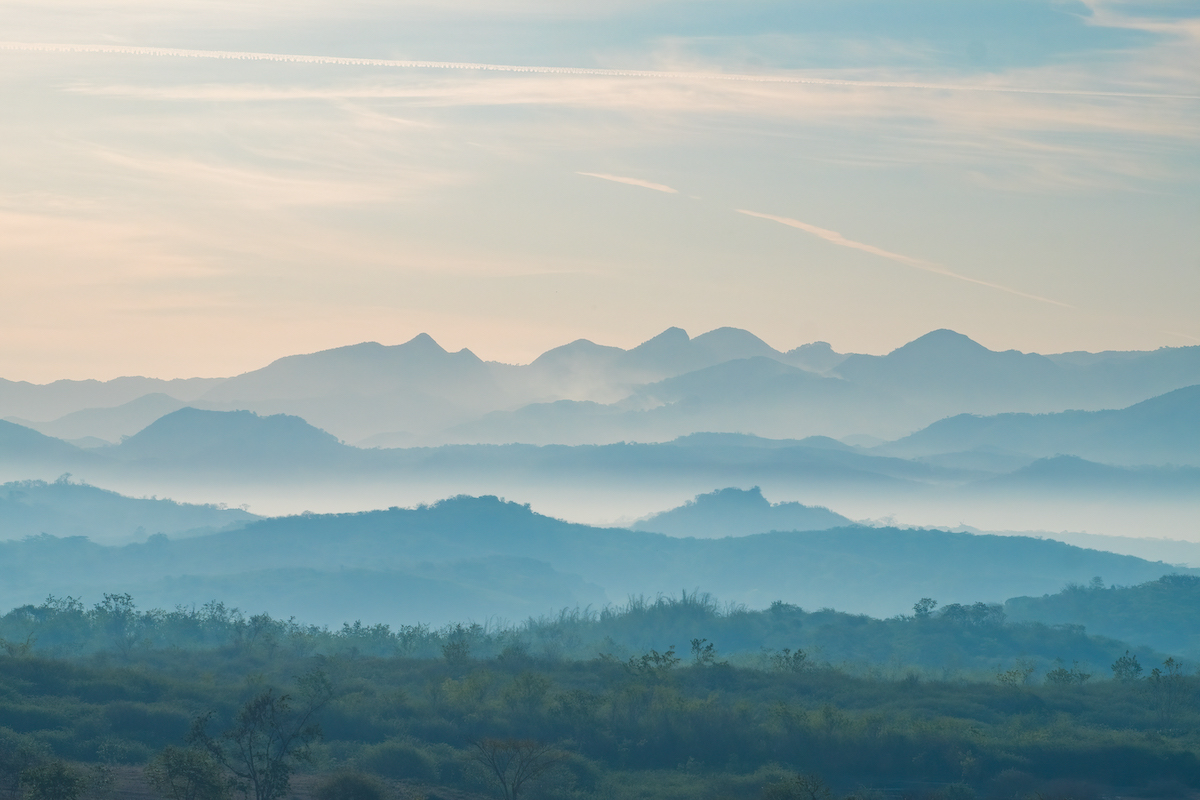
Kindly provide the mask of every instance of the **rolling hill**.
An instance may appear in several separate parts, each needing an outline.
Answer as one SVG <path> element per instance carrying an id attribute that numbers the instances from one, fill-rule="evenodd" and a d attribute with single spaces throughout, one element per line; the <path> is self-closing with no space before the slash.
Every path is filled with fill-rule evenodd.
<path id="1" fill-rule="evenodd" d="M 701 495 L 683 506 L 656 514 L 631 525 L 632 529 L 673 535 L 711 538 L 777 531 L 825 530 L 854 524 L 850 520 L 825 508 L 807 506 L 793 502 L 772 504 L 763 495 L 760 488 L 756 486 L 748 490 L 728 488 Z"/>
<path id="2" fill-rule="evenodd" d="M 398 608 L 391 598 L 411 578 L 446 580 L 448 575 L 469 575 L 484 590 L 516 600 L 480 604 L 470 617 L 513 616 L 519 613 L 517 599 L 546 598 L 568 591 L 598 602 L 595 587 L 611 602 L 633 595 L 677 594 L 681 588 L 707 590 L 726 600 L 762 609 L 777 599 L 809 608 L 834 607 L 852 612 L 887 616 L 906 611 L 921 596 L 951 602 L 1001 601 L 1017 595 L 1043 594 L 1100 575 L 1123 584 L 1141 583 L 1178 570 L 1167 565 L 1027 537 L 977 535 L 932 530 L 850 527 L 824 531 L 778 532 L 722 539 L 677 538 L 655 533 L 572 524 L 534 513 L 529 507 L 491 497 L 458 497 L 429 506 L 341 515 L 311 515 L 265 519 L 235 530 L 181 539 L 158 537 L 141 544 L 107 548 L 84 540 L 47 537 L 0 544 L 0 606 L 33 602 L 68 589 L 90 598 L 106 591 L 155 590 L 159 603 L 203 603 L 217 596 L 252 596 L 268 574 L 281 581 L 279 570 L 307 570 L 333 577 L 306 577 L 304 586 L 336 588 L 342 570 L 366 570 L 380 575 L 369 582 L 381 592 L 376 603 L 363 602 L 358 619 L 396 623 L 420 620 L 413 609 Z M 517 558 L 530 575 L 540 575 L 524 596 L 512 569 Z M 315 591 L 306 593 L 305 604 L 338 601 Z M 292 614 L 282 596 L 271 613 Z"/>
<path id="3" fill-rule="evenodd" d="M 909 458 L 990 448 L 1002 448 L 1040 458 L 1058 455 L 1072 455 L 1095 461 L 1122 465 L 1173 464 L 1200 465 L 1200 384 L 1179 389 L 1119 410 L 1073 411 L 1039 415 L 1010 413 L 991 416 L 959 415 L 945 419 L 900 440 L 874 448 L 873 452 Z"/>

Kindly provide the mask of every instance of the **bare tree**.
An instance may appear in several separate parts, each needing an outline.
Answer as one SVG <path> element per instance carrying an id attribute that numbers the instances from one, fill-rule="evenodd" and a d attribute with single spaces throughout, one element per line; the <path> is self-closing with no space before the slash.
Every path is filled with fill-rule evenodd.
<path id="1" fill-rule="evenodd" d="M 253 792 L 254 800 L 276 800 L 287 793 L 294 764 L 309 761 L 311 744 L 322 736 L 314 717 L 332 696 L 330 684 L 322 672 L 313 672 L 301 678 L 300 703 L 294 708 L 291 695 L 276 695 L 273 689 L 268 689 L 253 698 L 239 711 L 231 727 L 214 738 L 206 732 L 213 713 L 201 716 L 195 721 L 188 742 L 205 751 L 219 764 L 233 774 L 242 787 Z"/>
<path id="2" fill-rule="evenodd" d="M 496 781 L 505 800 L 517 800 L 526 784 L 536 780 L 565 759 L 568 755 L 552 745 L 532 740 L 486 738 L 473 742 L 475 752 L 473 756 Z"/>

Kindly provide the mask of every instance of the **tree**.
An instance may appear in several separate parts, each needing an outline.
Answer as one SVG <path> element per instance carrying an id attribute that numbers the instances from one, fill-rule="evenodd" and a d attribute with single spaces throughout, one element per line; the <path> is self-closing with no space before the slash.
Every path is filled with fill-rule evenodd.
<path id="1" fill-rule="evenodd" d="M 1163 664 L 1162 668 L 1154 668 L 1146 680 L 1152 707 L 1158 713 L 1160 724 L 1165 726 L 1172 723 L 1177 712 L 1186 705 L 1190 694 L 1186 676 L 1181 663 L 1171 656 Z"/>
<path id="2" fill-rule="evenodd" d="M 29 800 L 77 800 L 85 789 L 87 782 L 85 777 L 75 769 L 64 762 L 56 760 L 26 769 L 21 776 L 21 782 L 26 791 L 26 795 Z"/>
<path id="3" fill-rule="evenodd" d="M 113 594 L 105 593 L 103 601 L 94 606 L 92 615 L 99 628 L 105 632 L 114 647 L 123 655 L 128 656 L 138 642 L 142 620 L 136 611 L 136 607 L 130 594 Z"/>
<path id="4" fill-rule="evenodd" d="M 565 760 L 567 754 L 551 745 L 533 740 L 485 738 L 474 742 L 474 758 L 497 783 L 505 800 L 516 800 L 527 783 L 535 781 L 553 767 Z"/>
<path id="5" fill-rule="evenodd" d="M 19 797 L 22 777 L 25 771 L 42 763 L 46 758 L 45 746 L 0 727 L 0 796 L 15 798 Z"/>
<path id="6" fill-rule="evenodd" d="M 192 748 L 182 748 L 168 746 L 155 757 L 145 769 L 144 773 L 148 782 L 157 792 L 170 800 L 224 800 L 229 794 L 229 785 L 221 773 L 221 768 L 208 752 Z"/>
<path id="7" fill-rule="evenodd" d="M 798 647 L 794 652 L 789 648 L 784 648 L 783 650 L 770 654 L 769 658 L 772 669 L 779 672 L 802 672 L 809 668 L 808 654 Z"/>
<path id="8" fill-rule="evenodd" d="M 1044 679 L 1047 685 L 1058 686 L 1083 685 L 1090 679 L 1091 674 L 1082 671 L 1076 660 L 1069 670 L 1060 663 L 1056 668 L 1047 672 Z"/>
<path id="9" fill-rule="evenodd" d="M 708 643 L 708 639 L 694 638 L 691 641 L 691 650 L 694 665 L 700 667 L 714 665 L 716 656 L 715 647 L 713 643 Z"/>
<path id="10" fill-rule="evenodd" d="M 930 617 L 933 611 L 939 603 L 931 598 L 925 597 L 914 604 L 913 608 L 915 617 L 922 619 L 926 619 Z"/>
<path id="11" fill-rule="evenodd" d="M 324 673 L 316 671 L 301 678 L 300 704 L 293 708 L 291 695 L 277 695 L 273 689 L 268 689 L 248 701 L 236 716 L 231 727 L 215 738 L 206 733 L 213 712 L 197 718 L 188 737 L 189 743 L 201 749 L 234 775 L 243 790 L 253 791 L 254 800 L 276 800 L 287 793 L 293 766 L 311 759 L 311 746 L 322 734 L 314 716 L 331 698 L 332 690 Z"/>
<path id="12" fill-rule="evenodd" d="M 1113 678 L 1122 683 L 1128 683 L 1138 679 L 1143 670 L 1137 659 L 1136 655 L 1127 650 L 1124 655 L 1116 660 L 1110 667 L 1113 674 Z"/>

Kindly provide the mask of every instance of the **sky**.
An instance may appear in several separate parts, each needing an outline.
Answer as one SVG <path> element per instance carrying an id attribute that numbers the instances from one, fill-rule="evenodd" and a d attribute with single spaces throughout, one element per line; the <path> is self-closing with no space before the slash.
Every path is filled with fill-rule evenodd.
<path id="1" fill-rule="evenodd" d="M 781 350 L 822 339 L 841 351 L 884 353 L 932 329 L 951 327 L 994 349 L 1052 352 L 1200 345 L 1200 3 L 1051 0 L 638 0 L 292 0 L 0 0 L 0 281 L 0 378 L 41 382 L 69 378 L 225 376 L 257 368 L 280 356 L 371 340 L 395 345 L 425 331 L 447 348 L 516 364 L 578 337 L 629 348 L 672 325 L 696 334 L 725 325 L 746 328 Z"/>

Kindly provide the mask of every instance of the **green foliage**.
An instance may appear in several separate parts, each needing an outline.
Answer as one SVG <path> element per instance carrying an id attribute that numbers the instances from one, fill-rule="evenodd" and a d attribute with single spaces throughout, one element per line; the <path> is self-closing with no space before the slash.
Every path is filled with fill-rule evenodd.
<path id="1" fill-rule="evenodd" d="M 702 638 L 693 638 L 691 642 L 692 662 L 694 666 L 710 666 L 715 663 L 716 657 L 715 645 Z"/>
<path id="2" fill-rule="evenodd" d="M 998 682 L 1003 686 L 1010 688 L 1014 688 L 1026 685 L 1036 670 L 1035 666 L 1022 659 L 1013 667 L 1007 670 L 999 672 L 996 677 Z"/>
<path id="3" fill-rule="evenodd" d="M 425 749 L 415 744 L 403 741 L 390 740 L 364 748 L 356 760 L 360 768 L 374 774 L 390 778 L 414 780 L 420 782 L 431 782 L 437 779 L 438 775 L 436 759 Z"/>
<path id="4" fill-rule="evenodd" d="M 290 694 L 278 695 L 271 687 L 255 695 L 238 710 L 231 726 L 215 738 L 206 731 L 212 714 L 203 715 L 196 720 L 188 737 L 190 744 L 203 750 L 236 777 L 244 791 L 252 791 L 256 800 L 275 800 L 288 792 L 293 767 L 311 759 L 311 746 L 322 734 L 315 720 L 316 713 L 330 700 L 331 688 L 326 677 L 321 672 L 311 672 L 300 679 L 300 703 L 294 706 Z"/>
<path id="5" fill-rule="evenodd" d="M 221 768 L 209 753 L 197 749 L 167 746 L 146 767 L 144 772 L 148 783 L 163 797 L 169 800 L 225 800 L 229 795 L 229 781 L 225 779 Z"/>
<path id="6" fill-rule="evenodd" d="M 769 661 L 772 669 L 778 672 L 790 672 L 795 673 L 802 672 L 812 666 L 807 653 L 798 648 L 794 652 L 789 648 L 784 648 L 783 650 L 769 654 Z"/>
<path id="7" fill-rule="evenodd" d="M 6 728 L 0 728 L 0 795 L 16 799 L 20 792 L 22 776 L 26 771 L 47 761 L 49 748 L 43 743 L 29 737 L 20 735 Z"/>
<path id="8" fill-rule="evenodd" d="M 81 795 L 87 786 L 87 778 L 73 767 L 60 760 L 54 760 L 26 769 L 21 776 L 21 782 L 27 800 L 77 800 Z"/>
<path id="9" fill-rule="evenodd" d="M 1165 726 L 1171 725 L 1175 720 L 1179 712 L 1192 703 L 1195 693 L 1195 688 L 1187 679 L 1182 663 L 1171 657 L 1165 660 L 1161 668 L 1154 668 L 1146 680 L 1151 707 L 1157 712 L 1160 723 Z"/>
<path id="10" fill-rule="evenodd" d="M 201 712 L 195 747 L 256 798 L 275 798 L 296 772 L 361 772 L 444 796 L 481 789 L 472 742 L 537 742 L 562 755 L 554 768 L 523 784 L 527 800 L 543 797 L 668 798 L 754 797 L 765 787 L 819 772 L 840 797 L 853 786 L 921 786 L 989 796 L 1026 797 L 1062 781 L 1090 780 L 1101 786 L 1147 787 L 1153 779 L 1200 786 L 1200 713 L 1193 702 L 1200 680 L 1179 661 L 1129 650 L 1128 659 L 1161 665 L 1146 678 L 1087 681 L 1087 674 L 1125 657 L 1126 646 L 1065 630 L 967 617 L 878 620 L 779 604 L 762 613 L 719 607 L 708 597 L 689 595 L 631 602 L 624 610 L 576 611 L 511 627 L 458 626 L 413 632 L 407 651 L 396 631 L 362 624 L 316 631 L 265 617 L 242 618 L 218 605 L 171 619 L 134 610 L 143 636 L 162 643 L 174 625 L 207 625 L 213 646 L 164 648 L 141 642 L 124 652 L 111 643 L 92 655 L 66 646 L 68 623 L 82 640 L 94 642 L 93 612 L 68 599 L 32 611 L 40 620 L 57 625 L 65 657 L 49 658 L 39 646 L 21 657 L 0 656 L 0 723 L 0 765 L 20 763 L 17 774 L 53 756 L 74 763 L 144 763 L 185 737 L 186 723 Z M 1018 659 L 1023 642 L 1041 637 L 1043 651 L 1092 652 L 1091 660 Z M 895 662 L 833 662 L 829 653 L 868 653 L 881 638 L 891 640 Z M 968 668 L 933 670 L 931 654 L 977 653 Z M 737 632 L 754 650 L 707 649 Z M 466 641 L 471 657 L 448 661 L 441 646 Z M 671 641 L 693 642 L 690 658 L 680 658 Z M 1007 773 L 1012 792 L 1002 795 L 992 785 Z M 997 664 L 1016 677 L 1006 685 L 996 680 Z"/>
<path id="11" fill-rule="evenodd" d="M 1143 671 L 1136 654 L 1132 654 L 1127 650 L 1124 655 L 1115 660 L 1110 667 L 1113 675 L 1114 680 L 1124 683 L 1129 683 L 1138 679 Z"/>
<path id="12" fill-rule="evenodd" d="M 662 677 L 679 664 L 681 660 L 676 654 L 674 645 L 671 645 L 667 651 L 663 653 L 653 650 L 636 657 L 631 657 L 626 665 L 628 670 L 635 675 L 655 677 Z"/>
<path id="13" fill-rule="evenodd" d="M 1074 662 L 1070 670 L 1061 665 L 1047 672 L 1045 676 L 1046 685 L 1063 686 L 1080 686 L 1084 684 L 1093 676 L 1089 673 L 1083 672 L 1078 663 Z"/>
<path id="14" fill-rule="evenodd" d="M 939 603 L 935 600 L 927 597 L 922 599 L 913 605 L 914 616 L 921 619 L 926 619 L 930 617 Z"/>
<path id="15" fill-rule="evenodd" d="M 832 800 L 833 794 L 822 778 L 813 774 L 796 774 L 785 779 L 774 782 L 764 787 L 762 794 L 763 800 Z"/>
<path id="16" fill-rule="evenodd" d="M 1089 632 L 1141 645 L 1152 646 L 1158 650 L 1194 659 L 1200 658 L 1200 639 L 1194 622 L 1200 615 L 1200 576 L 1171 574 L 1135 586 L 1105 586 L 1102 580 L 1095 579 L 1088 585 L 1071 585 L 1056 594 L 1039 597 L 1019 597 L 1008 600 L 1004 608 L 1011 618 L 1025 622 L 1038 622 L 1050 625 L 1073 624 L 1085 626 Z"/>
<path id="17" fill-rule="evenodd" d="M 385 800 L 386 790 L 378 780 L 366 775 L 355 773 L 343 772 L 328 777 L 319 784 L 315 792 L 316 800 Z"/>

